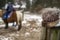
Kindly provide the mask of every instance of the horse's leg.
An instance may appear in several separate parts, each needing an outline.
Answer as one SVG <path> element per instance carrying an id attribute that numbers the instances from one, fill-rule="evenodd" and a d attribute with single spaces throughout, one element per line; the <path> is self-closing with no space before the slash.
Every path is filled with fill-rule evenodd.
<path id="1" fill-rule="evenodd" d="M 8 22 L 6 22 L 5 30 L 6 29 L 8 28 Z"/>
<path id="2" fill-rule="evenodd" d="M 14 21 L 12 26 L 16 26 L 15 27 L 17 26 L 17 22 L 16 25 Z"/>
<path id="3" fill-rule="evenodd" d="M 13 25 L 11 26 L 15 26 L 15 25 L 13 20 Z"/>
<path id="4" fill-rule="evenodd" d="M 12 26 L 14 26 L 14 21 L 13 24 Z"/>
<path id="5" fill-rule="evenodd" d="M 18 32 L 20 30 L 22 26 L 21 21 L 17 20 L 19 21 L 16 21 L 17 27 Z"/>
<path id="6" fill-rule="evenodd" d="M 20 30 L 22 26 L 22 22 L 20 21 L 19 20 L 18 31 Z"/>
<path id="7" fill-rule="evenodd" d="M 18 28 L 17 26 L 17 28 L 18 32 L 21 28 L 22 26 L 22 13 L 20 11 L 16 11 L 17 16 L 17 20 L 16 20 Z"/>
<path id="8" fill-rule="evenodd" d="M 8 27 L 8 23 L 6 18 L 5 25 L 6 23 L 5 29 L 9 28 Z"/>

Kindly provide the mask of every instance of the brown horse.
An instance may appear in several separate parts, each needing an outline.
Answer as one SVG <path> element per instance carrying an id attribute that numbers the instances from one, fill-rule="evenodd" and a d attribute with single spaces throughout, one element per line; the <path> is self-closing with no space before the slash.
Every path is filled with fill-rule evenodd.
<path id="1" fill-rule="evenodd" d="M 18 25 L 18 30 L 22 29 L 21 28 L 21 23 L 22 19 L 21 21 L 22 17 L 21 19 L 22 15 L 20 14 L 22 14 L 19 10 L 18 12 L 16 11 L 12 11 L 12 13 L 11 17 L 7 19 L 3 19 L 3 20 L 6 25 L 5 29 L 9 28 L 8 27 L 8 23 L 15 22 L 16 22 L 16 25 Z M 2 11 L 2 15 L 0 16 L 3 16 L 3 12 L 5 11 Z"/>

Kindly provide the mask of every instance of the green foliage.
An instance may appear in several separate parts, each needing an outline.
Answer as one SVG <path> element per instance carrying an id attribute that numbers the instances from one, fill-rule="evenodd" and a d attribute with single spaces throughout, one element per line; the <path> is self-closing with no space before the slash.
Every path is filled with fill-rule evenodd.
<path id="1" fill-rule="evenodd" d="M 33 6 L 33 8 L 37 6 L 38 5 L 40 5 L 44 7 L 59 7 L 60 9 L 60 5 L 58 4 L 60 4 L 60 0 L 38 0 L 34 3 L 36 4 L 33 4 L 32 8 Z"/>
<path id="2" fill-rule="evenodd" d="M 26 6 L 28 10 L 30 8 L 30 4 L 29 0 L 26 0 L 27 5 Z"/>
<path id="3" fill-rule="evenodd" d="M 0 0 L 0 9 L 4 6 L 6 1 L 4 0 Z"/>
<path id="4" fill-rule="evenodd" d="M 52 40 L 57 40 L 58 32 L 58 30 L 54 30 L 53 33 L 53 35 Z"/>
<path id="5" fill-rule="evenodd" d="M 13 4 L 13 0 L 8 0 L 8 2 L 12 2 Z"/>
<path id="6" fill-rule="evenodd" d="M 6 4 L 6 0 L 0 0 L 0 9 Z M 7 2 L 12 2 L 13 4 L 13 0 L 7 0 Z"/>

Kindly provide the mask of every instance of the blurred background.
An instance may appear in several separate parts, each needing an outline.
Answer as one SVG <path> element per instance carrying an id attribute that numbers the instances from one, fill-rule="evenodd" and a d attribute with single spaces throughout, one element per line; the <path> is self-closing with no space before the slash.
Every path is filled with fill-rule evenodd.
<path id="1" fill-rule="evenodd" d="M 16 3 L 20 5 L 20 6 L 25 5 L 26 10 L 32 10 L 30 9 L 35 10 L 36 10 L 46 7 L 56 7 L 60 8 L 60 4 L 59 6 L 60 2 L 60 0 L 0 0 L 0 10 L 3 6 L 4 7 L 5 4 L 9 2 L 12 2 L 14 5 Z M 22 8 L 22 7 L 21 6 L 21 8 Z"/>
<path id="2" fill-rule="evenodd" d="M 50 8 L 53 8 L 53 11 L 54 11 L 53 13 L 57 11 L 54 11 L 56 7 L 56 9 L 59 9 L 60 12 L 60 0 L 0 0 L 0 9 L 5 9 L 7 4 L 8 4 L 8 2 L 12 2 L 13 3 L 13 7 L 16 9 L 16 11 L 19 10 L 20 12 L 17 12 L 20 13 L 22 9 L 23 11 L 22 14 L 24 18 L 23 18 L 23 21 L 22 21 L 22 27 L 20 31 L 16 31 L 15 29 L 12 28 L 12 29 L 3 29 L 3 28 L 0 28 L 0 40 L 60 40 L 60 30 L 55 30 L 55 29 L 51 30 L 51 32 L 49 32 L 49 30 L 46 30 L 46 27 L 42 27 L 42 23 L 41 22 L 42 22 L 42 15 L 41 15 L 41 12 L 40 12 L 43 8 L 48 8 L 48 10 L 45 10 L 43 11 L 44 12 L 44 11 L 48 11 Z M 2 21 L 2 17 L 0 17 L 0 27 L 3 27 L 4 26 L 5 27 L 4 25 L 5 23 Z M 12 27 L 16 28 L 16 27 L 10 25 Z M 0 15 L 2 15 L 2 12 L 0 11 L 1 12 Z M 60 22 L 59 22 L 59 26 L 60 26 Z M 47 33 L 50 33 L 50 34 L 47 34 Z M 3 26 L 1 26 L 2 24 Z M 35 13 L 37 13 L 35 14 Z M 60 15 L 59 15 L 60 16 Z M 47 31 L 48 31 L 48 32 Z M 48 36 L 47 36 L 48 35 Z M 50 36 L 51 35 L 51 36 Z"/>

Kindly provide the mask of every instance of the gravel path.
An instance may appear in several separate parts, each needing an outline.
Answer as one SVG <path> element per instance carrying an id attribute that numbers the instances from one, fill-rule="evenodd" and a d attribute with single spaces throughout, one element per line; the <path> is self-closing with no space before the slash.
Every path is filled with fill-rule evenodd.
<path id="1" fill-rule="evenodd" d="M 45 33 L 42 32 L 45 32 L 45 27 L 44 29 L 41 25 L 41 21 L 42 21 L 41 15 L 37 16 L 39 15 L 28 14 L 24 14 L 24 19 L 22 23 L 22 27 L 20 31 L 18 31 L 13 28 L 3 29 L 5 28 L 0 28 L 0 40 L 44 40 L 44 38 L 42 37 L 45 37 Z M 43 35 L 43 36 L 42 36 L 42 35 Z"/>

